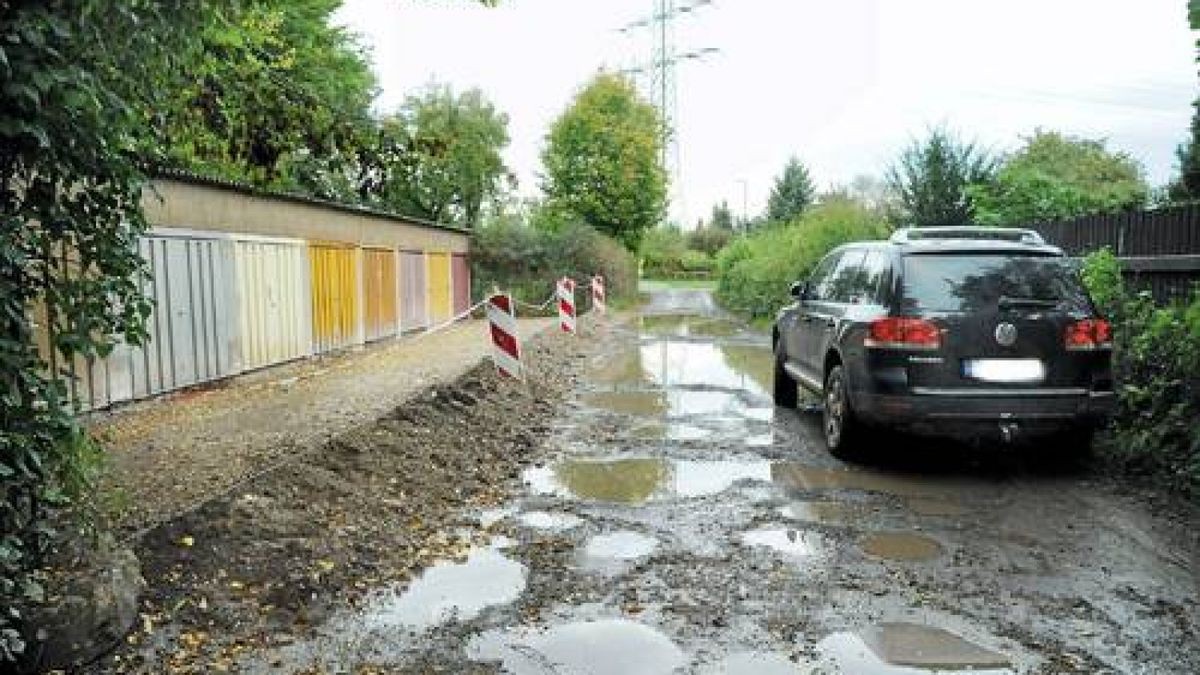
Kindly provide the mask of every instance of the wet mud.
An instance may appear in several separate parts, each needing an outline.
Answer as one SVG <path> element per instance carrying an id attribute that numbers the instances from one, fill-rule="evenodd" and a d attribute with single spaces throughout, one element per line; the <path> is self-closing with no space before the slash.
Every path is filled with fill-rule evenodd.
<path id="1" fill-rule="evenodd" d="M 615 327 L 579 361 L 582 372 L 528 461 L 492 504 L 462 507 L 454 533 L 470 544 L 409 580 L 379 587 L 366 603 L 347 603 L 329 617 L 237 661 L 245 670 L 329 672 L 686 673 L 834 673 L 878 675 L 986 673 L 1200 672 L 1200 587 L 1195 566 L 1200 550 L 1193 510 L 1128 490 L 1086 467 L 1047 466 L 1037 449 L 977 448 L 886 436 L 872 460 L 846 464 L 827 454 L 813 413 L 773 408 L 770 397 L 771 353 L 767 337 L 717 313 L 705 292 L 659 291 L 639 317 Z"/>

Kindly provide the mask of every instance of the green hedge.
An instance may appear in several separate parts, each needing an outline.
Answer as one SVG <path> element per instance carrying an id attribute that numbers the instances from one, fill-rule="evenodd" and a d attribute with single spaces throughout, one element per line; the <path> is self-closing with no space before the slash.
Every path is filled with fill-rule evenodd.
<path id="1" fill-rule="evenodd" d="M 1194 290 L 1189 301 L 1157 307 L 1148 293 L 1134 293 L 1125 287 L 1118 259 L 1106 249 L 1088 256 L 1083 267 L 1084 280 L 1100 309 L 1112 322 L 1114 330 L 1114 368 L 1118 384 L 1118 410 L 1112 425 L 1110 442 L 1103 444 L 1107 455 L 1128 471 L 1166 476 L 1172 483 L 1200 495 L 1200 387 L 1200 289 Z"/>
<path id="2" fill-rule="evenodd" d="M 723 306 L 755 318 L 772 316 L 789 300 L 788 289 L 793 282 L 806 278 L 818 261 L 835 246 L 851 241 L 885 238 L 891 230 L 886 222 L 871 212 L 853 203 L 838 201 L 816 207 L 792 223 L 774 226 L 734 241 L 719 254 L 717 261 L 718 286 L 717 297 Z"/>
<path id="3" fill-rule="evenodd" d="M 472 276 L 473 298 L 478 299 L 495 287 L 511 292 L 520 300 L 529 303 L 541 303 L 552 294 L 556 279 L 566 275 L 581 281 L 599 273 L 605 277 L 607 294 L 611 303 L 635 297 L 637 290 L 636 260 L 621 244 L 586 225 L 568 225 L 556 231 L 549 231 L 511 222 L 498 222 L 486 225 L 475 232 L 472 243 Z"/>

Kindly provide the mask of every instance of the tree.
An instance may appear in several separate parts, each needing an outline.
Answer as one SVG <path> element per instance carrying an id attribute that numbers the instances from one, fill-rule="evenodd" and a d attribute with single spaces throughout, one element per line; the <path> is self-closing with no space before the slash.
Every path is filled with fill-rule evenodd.
<path id="1" fill-rule="evenodd" d="M 768 198 L 767 220 L 773 222 L 789 222 L 798 217 L 813 204 L 816 192 L 808 170 L 798 158 L 792 157 L 788 162 L 782 174 L 777 178 Z"/>
<path id="2" fill-rule="evenodd" d="M 667 198 L 667 174 L 659 159 L 663 141 L 663 123 L 656 109 L 639 97 L 633 85 L 623 77 L 601 73 L 585 86 L 570 106 L 552 125 L 542 157 L 546 172 L 542 186 L 548 199 L 602 232 L 617 238 L 632 250 L 636 250 L 643 233 L 661 220 L 665 214 Z"/>
<path id="3" fill-rule="evenodd" d="M 113 335 L 135 344 L 145 336 L 144 319 L 150 309 L 139 288 L 145 272 L 134 242 L 147 228 L 141 209 L 145 173 L 158 148 L 147 124 L 149 107 L 178 54 L 187 50 L 200 21 L 219 9 L 220 3 L 127 0 L 81 1 L 18 0 L 0 3 L 0 84 L 5 102 L 0 108 L 0 392 L 0 543 L 0 665 L 18 659 L 25 646 L 20 606 L 43 595 L 36 571 L 48 540 L 46 512 L 83 493 L 94 449 L 76 418 L 66 388 L 38 351 L 34 331 L 43 330 L 64 359 L 104 357 L 112 348 Z M 34 313 L 46 317 L 36 327 Z"/>
<path id="4" fill-rule="evenodd" d="M 990 180 L 996 169 L 996 160 L 972 143 L 963 142 L 944 128 L 937 128 L 923 141 L 915 141 L 903 151 L 897 161 L 887 172 L 886 180 L 899 201 L 899 216 L 903 224 L 917 226 L 948 226 L 973 223 L 973 205 L 967 191 L 968 186 Z"/>
<path id="5" fill-rule="evenodd" d="M 710 228 L 732 232 L 734 228 L 734 218 L 731 210 L 728 205 L 727 201 L 723 201 L 713 206 L 709 226 Z"/>
<path id="6" fill-rule="evenodd" d="M 1200 98 L 1193 101 L 1193 113 L 1189 139 L 1177 148 L 1176 153 L 1180 175 L 1167 188 L 1169 198 L 1173 201 L 1184 201 L 1200 199 Z M 1200 30 L 1200 0 L 1189 0 L 1188 5 L 1189 25 L 1193 31 Z M 1196 44 L 1200 48 L 1200 39 Z M 1199 54 L 1196 60 L 1200 60 Z"/>
<path id="7" fill-rule="evenodd" d="M 456 223 L 472 227 L 478 225 L 483 205 L 500 194 L 511 176 L 500 155 L 509 141 L 507 116 L 501 113 L 476 89 L 457 95 L 447 86 L 432 86 L 419 96 L 410 96 L 397 114 L 382 121 L 379 133 L 379 142 L 373 160 L 373 185 L 365 190 L 382 207 L 431 221 Z"/>
<path id="8" fill-rule="evenodd" d="M 1149 193 L 1140 165 L 1126 154 L 1107 151 L 1103 141 L 1070 137 L 1057 132 L 1038 131 L 1025 140 L 1023 147 L 1005 159 L 993 180 L 974 186 L 970 190 L 976 209 L 977 220 L 983 224 L 1012 225 L 1072 218 L 1091 213 L 1121 210 L 1144 205 Z"/>
<path id="9" fill-rule="evenodd" d="M 353 36 L 330 21 L 341 0 L 248 0 L 231 4 L 227 11 L 211 13 L 200 31 L 198 48 L 184 52 L 172 74 L 174 81 L 152 111 L 152 119 L 158 120 L 163 143 L 173 163 L 184 168 L 264 186 L 298 189 L 325 198 L 354 199 L 353 172 L 357 148 L 368 138 L 373 125 L 369 109 L 375 94 L 375 80 L 364 52 Z"/>

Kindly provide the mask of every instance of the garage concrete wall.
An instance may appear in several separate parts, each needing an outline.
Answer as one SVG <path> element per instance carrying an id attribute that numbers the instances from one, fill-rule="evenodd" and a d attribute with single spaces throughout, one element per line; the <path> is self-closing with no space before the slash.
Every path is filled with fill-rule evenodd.
<path id="1" fill-rule="evenodd" d="M 195 181 L 179 178 L 160 178 L 144 193 L 143 204 L 148 221 L 155 227 L 293 238 L 366 246 L 460 253 L 469 251 L 469 235 L 461 229 L 367 211 L 284 196 L 261 195 L 247 189 L 200 180 Z"/>

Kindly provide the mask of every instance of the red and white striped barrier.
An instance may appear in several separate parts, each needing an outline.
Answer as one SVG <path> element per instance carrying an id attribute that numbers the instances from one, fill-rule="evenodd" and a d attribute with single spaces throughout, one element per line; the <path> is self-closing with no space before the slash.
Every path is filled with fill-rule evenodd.
<path id="1" fill-rule="evenodd" d="M 576 332 L 575 280 L 564 277 L 557 283 L 557 291 L 560 325 L 562 332 L 573 334 Z"/>
<path id="2" fill-rule="evenodd" d="M 604 281 L 604 277 L 597 275 L 591 278 L 591 287 L 593 311 L 603 316 L 606 312 L 606 299 Z"/>
<path id="3" fill-rule="evenodd" d="M 490 328 L 493 361 L 498 372 L 503 376 L 522 379 L 523 375 L 517 323 L 514 304 L 508 294 L 494 294 L 487 300 L 487 312 Z"/>

